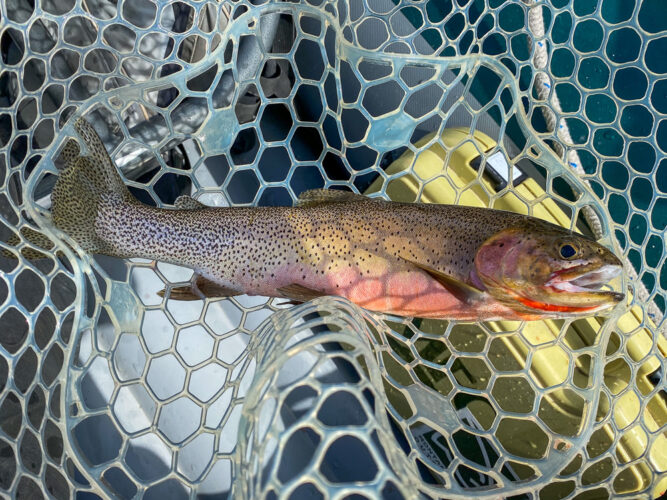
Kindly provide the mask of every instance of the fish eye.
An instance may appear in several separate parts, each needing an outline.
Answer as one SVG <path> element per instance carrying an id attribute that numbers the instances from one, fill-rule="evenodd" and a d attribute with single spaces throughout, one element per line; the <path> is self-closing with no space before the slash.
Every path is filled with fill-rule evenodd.
<path id="1" fill-rule="evenodd" d="M 567 244 L 563 244 L 560 248 L 560 253 L 561 257 L 565 259 L 569 259 L 573 257 L 577 254 L 577 250 L 576 249 L 573 245 L 566 243 Z"/>

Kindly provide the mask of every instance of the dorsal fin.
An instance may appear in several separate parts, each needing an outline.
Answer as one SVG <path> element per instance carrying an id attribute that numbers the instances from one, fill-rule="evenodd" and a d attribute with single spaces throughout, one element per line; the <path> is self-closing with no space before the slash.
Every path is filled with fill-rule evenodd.
<path id="1" fill-rule="evenodd" d="M 175 209 L 186 210 L 190 210 L 206 208 L 206 205 L 196 200 L 190 196 L 186 195 L 181 195 L 175 200 L 174 205 Z"/>
<path id="2" fill-rule="evenodd" d="M 360 202 L 361 201 L 371 201 L 371 199 L 365 196 L 346 191 L 322 189 L 313 189 L 301 193 L 296 204 L 299 207 L 309 207 L 332 203 Z"/>

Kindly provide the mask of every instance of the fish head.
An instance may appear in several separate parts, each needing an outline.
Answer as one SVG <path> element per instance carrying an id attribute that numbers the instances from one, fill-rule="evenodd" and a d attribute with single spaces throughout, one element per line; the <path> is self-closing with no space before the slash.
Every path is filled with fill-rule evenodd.
<path id="1" fill-rule="evenodd" d="M 607 289 L 608 282 L 622 273 L 622 262 L 609 250 L 595 241 L 546 223 L 532 227 L 506 229 L 487 239 L 478 250 L 475 257 L 475 271 L 479 280 L 494 298 L 520 313 L 548 317 L 573 317 L 589 315 L 611 308 L 624 299 L 624 294 Z"/>

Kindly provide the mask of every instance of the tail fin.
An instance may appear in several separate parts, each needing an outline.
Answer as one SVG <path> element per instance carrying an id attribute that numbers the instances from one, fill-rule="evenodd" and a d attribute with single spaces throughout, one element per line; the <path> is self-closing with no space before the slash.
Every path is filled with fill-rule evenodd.
<path id="1" fill-rule="evenodd" d="M 55 225 L 75 240 L 85 251 L 115 255 L 108 243 L 101 239 L 96 230 L 96 222 L 102 200 L 123 203 L 132 203 L 136 201 L 128 190 L 108 155 L 100 138 L 89 123 L 81 118 L 75 123 L 75 128 L 87 149 L 88 156 L 80 156 L 80 148 L 74 140 L 70 140 L 61 153 L 60 159 L 64 162 L 64 167 L 59 176 L 52 193 L 52 217 Z"/>

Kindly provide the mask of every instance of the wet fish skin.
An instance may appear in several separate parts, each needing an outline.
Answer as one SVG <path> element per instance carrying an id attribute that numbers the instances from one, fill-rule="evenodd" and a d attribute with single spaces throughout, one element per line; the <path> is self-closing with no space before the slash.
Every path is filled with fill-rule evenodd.
<path id="1" fill-rule="evenodd" d="M 144 257 L 190 267 L 200 276 L 194 293 L 223 295 L 250 294 L 305 300 L 321 295 L 340 295 L 367 309 L 401 315 L 476 321 L 495 319 L 535 319 L 586 315 L 607 309 L 622 300 L 620 294 L 590 290 L 566 291 L 553 275 L 573 268 L 573 261 L 557 254 L 564 241 L 578 248 L 577 263 L 588 273 L 601 268 L 620 271 L 620 261 L 604 247 L 586 238 L 541 220 L 509 212 L 462 206 L 395 203 L 339 191 L 316 190 L 304 193 L 296 207 L 244 207 L 208 208 L 186 197 L 179 200 L 180 210 L 162 209 L 140 204 L 128 191 L 91 126 L 81 119 L 75 126 L 87 146 L 88 156 L 78 156 L 78 148 L 67 146 L 64 153 L 66 165 L 57 182 L 51 199 L 54 224 L 78 242 L 85 251 L 125 258 Z M 518 252 L 498 251 L 506 245 L 523 249 Z"/>

